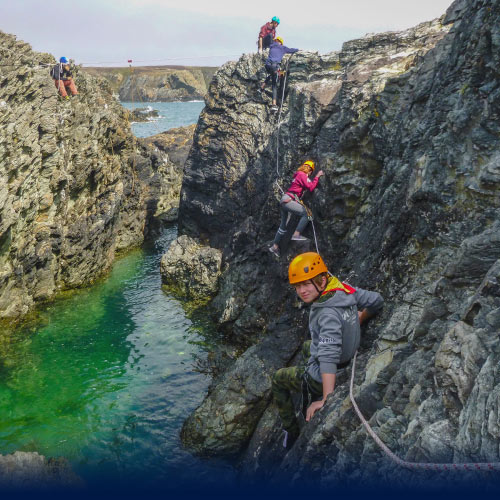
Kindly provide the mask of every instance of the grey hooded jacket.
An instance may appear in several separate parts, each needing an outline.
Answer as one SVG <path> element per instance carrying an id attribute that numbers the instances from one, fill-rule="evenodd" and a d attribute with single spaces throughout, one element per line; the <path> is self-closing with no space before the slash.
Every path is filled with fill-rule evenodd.
<path id="1" fill-rule="evenodd" d="M 307 370 L 311 377 L 317 381 L 322 382 L 321 373 L 337 374 L 337 364 L 349 361 L 354 355 L 359 346 L 360 340 L 360 326 L 358 312 L 365 309 L 372 315 L 383 307 L 383 297 L 378 293 L 357 288 L 354 293 L 348 294 L 338 289 L 332 297 L 322 302 L 316 302 L 312 304 L 309 319 L 309 326 L 312 340 Z"/>

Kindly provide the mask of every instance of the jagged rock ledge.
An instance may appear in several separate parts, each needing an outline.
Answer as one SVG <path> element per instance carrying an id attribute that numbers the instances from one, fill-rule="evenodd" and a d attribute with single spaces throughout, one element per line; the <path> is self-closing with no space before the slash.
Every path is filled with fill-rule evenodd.
<path id="1" fill-rule="evenodd" d="M 89 284 L 109 269 L 117 251 L 141 244 L 158 209 L 159 196 L 171 190 L 159 172 L 164 165 L 131 134 L 127 113 L 113 97 L 108 83 L 75 68 L 75 80 L 80 94 L 68 101 L 61 101 L 48 70 L 55 62 L 53 56 L 34 52 L 28 44 L 16 40 L 14 36 L 0 32 L 0 52 L 2 59 L 0 78 L 0 212 L 0 317 L 9 320 L 20 318 L 40 302 L 50 299 L 63 290 Z"/>

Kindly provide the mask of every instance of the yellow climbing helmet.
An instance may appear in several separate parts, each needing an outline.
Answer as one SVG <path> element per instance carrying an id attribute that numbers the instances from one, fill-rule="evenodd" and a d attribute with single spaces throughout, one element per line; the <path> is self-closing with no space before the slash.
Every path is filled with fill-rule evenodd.
<path id="1" fill-rule="evenodd" d="M 311 279 L 322 273 L 327 273 L 328 271 L 324 262 L 320 255 L 314 252 L 308 252 L 299 255 L 293 259 L 289 266 L 288 274 L 290 284 L 294 284 Z"/>
<path id="2" fill-rule="evenodd" d="M 279 44 L 283 45 L 283 40 L 282 38 L 278 36 L 278 37 L 275 38 L 275 41 L 281 43 Z"/>
<path id="3" fill-rule="evenodd" d="M 313 161 L 309 160 L 307 161 L 305 161 L 303 165 L 305 165 L 309 166 L 312 170 L 313 172 L 315 169 L 315 165 Z"/>

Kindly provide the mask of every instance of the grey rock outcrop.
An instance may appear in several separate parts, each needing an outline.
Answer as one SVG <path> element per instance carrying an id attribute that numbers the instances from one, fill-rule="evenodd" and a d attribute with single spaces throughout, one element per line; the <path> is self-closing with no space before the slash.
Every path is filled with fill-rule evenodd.
<path id="1" fill-rule="evenodd" d="M 234 342 L 265 340 L 266 325 L 286 314 L 293 325 L 301 313 L 285 281 L 288 259 L 305 248 L 292 247 L 277 265 L 266 248 L 278 226 L 278 192 L 275 179 L 285 188 L 301 161 L 312 157 L 326 173 L 313 197 L 306 201 L 313 208 L 319 248 L 334 275 L 348 277 L 352 285 L 380 290 L 386 301 L 383 313 L 365 328 L 357 364 L 355 394 L 362 412 L 386 444 L 400 457 L 417 461 L 500 461 L 498 413 L 500 380 L 500 290 L 499 286 L 500 180 L 498 173 L 500 153 L 500 0 L 455 1 L 443 18 L 400 33 L 385 33 L 347 42 L 340 52 L 323 55 L 300 52 L 291 58 L 280 126 L 256 93 L 263 60 L 257 55 L 244 55 L 238 62 L 225 64 L 214 76 L 186 164 L 180 204 L 180 233 L 203 238 L 224 252 L 225 266 L 213 305 L 214 315 Z M 251 346 L 227 373 L 216 380 L 205 401 L 185 423 L 183 441 L 201 454 L 239 454 L 249 444 L 242 466 L 256 477 L 285 477 L 300 482 L 313 475 L 320 484 L 379 477 L 395 480 L 395 469 L 363 429 L 348 399 L 347 380 L 341 380 L 323 408 L 305 428 L 287 456 L 276 453 L 276 411 L 270 401 L 267 378 L 261 380 L 246 408 L 250 413 L 257 407 L 258 418 L 246 418 L 243 401 L 249 372 L 262 370 Z M 284 366 L 294 358 L 293 349 L 288 356 L 276 357 L 273 367 Z M 412 478 L 399 470 L 400 485 Z"/>
<path id="2" fill-rule="evenodd" d="M 144 122 L 148 121 L 152 118 L 156 118 L 159 116 L 159 112 L 157 110 L 144 107 L 145 108 L 136 108 L 130 112 L 130 120 L 138 122 Z"/>
<path id="3" fill-rule="evenodd" d="M 18 318 L 30 310 L 37 302 L 48 299 L 59 291 L 91 283 L 109 268 L 117 251 L 141 243 L 149 220 L 155 212 L 162 181 L 152 158 L 131 134 L 126 112 L 113 97 L 106 82 L 83 73 L 75 67 L 75 80 L 80 94 L 68 101 L 60 101 L 48 68 L 55 62 L 52 56 L 33 52 L 29 45 L 0 32 L 0 51 L 2 58 L 0 79 L 0 318 Z"/>
<path id="4" fill-rule="evenodd" d="M 195 125 L 192 125 L 173 129 L 139 140 L 145 145 L 152 150 L 157 159 L 158 173 L 162 180 L 156 210 L 155 217 L 165 222 L 173 222 L 177 221 L 181 187 L 183 175 L 184 164 L 192 144 Z"/>
<path id="5" fill-rule="evenodd" d="M 163 283 L 183 295 L 192 300 L 205 299 L 211 298 L 217 292 L 221 266 L 222 256 L 221 251 L 201 244 L 187 236 L 181 236 L 171 244 L 167 253 L 163 255 L 160 265 L 160 270 Z"/>

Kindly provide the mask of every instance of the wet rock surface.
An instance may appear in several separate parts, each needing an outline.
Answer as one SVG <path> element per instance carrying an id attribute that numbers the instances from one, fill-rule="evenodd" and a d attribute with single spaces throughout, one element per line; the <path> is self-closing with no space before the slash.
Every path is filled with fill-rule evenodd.
<path id="1" fill-rule="evenodd" d="M 159 112 L 155 109 L 143 108 L 136 108 L 130 112 L 130 120 L 138 122 L 145 122 L 152 118 L 155 118 L 159 116 Z"/>
<path id="2" fill-rule="evenodd" d="M 48 459 L 35 452 L 17 452 L 10 455 L 0 456 L 0 490 L 40 490 L 49 489 L 53 490 L 67 488 L 75 489 L 84 487 L 83 480 L 74 473 L 65 459 Z"/>
<path id="3" fill-rule="evenodd" d="M 285 189 L 299 163 L 312 157 L 325 172 L 314 195 L 305 202 L 313 208 L 319 248 L 332 272 L 354 285 L 379 291 L 385 298 L 384 311 L 364 328 L 355 378 L 355 394 L 361 410 L 381 439 L 401 458 L 422 462 L 500 461 L 499 391 L 500 385 L 500 290 L 499 285 L 500 183 L 498 174 L 500 143 L 500 2 L 495 0 L 455 1 L 443 18 L 400 33 L 384 33 L 345 43 L 341 52 L 322 55 L 300 52 L 290 58 L 286 97 L 280 118 L 269 111 L 270 96 L 258 97 L 257 86 L 263 75 L 263 61 L 260 55 L 244 55 L 238 62 L 225 64 L 213 78 L 185 168 L 180 207 L 180 233 L 203 238 L 224 253 L 223 272 L 212 306 L 216 319 L 234 342 L 253 344 L 222 376 L 217 377 L 205 401 L 185 423 L 182 436 L 186 445 L 203 455 L 239 454 L 244 475 L 301 482 L 311 479 L 326 486 L 339 480 L 356 481 L 377 477 L 404 485 L 437 477 L 430 474 L 417 477 L 395 467 L 367 435 L 348 400 L 348 379 L 340 381 L 323 409 L 306 425 L 291 452 L 279 450 L 276 411 L 269 395 L 270 372 L 291 362 L 307 331 L 291 327 L 266 349 L 266 362 L 254 353 L 277 335 L 267 326 L 282 321 L 298 326 L 303 315 L 286 283 L 286 268 L 292 256 L 306 248 L 293 244 L 278 262 L 267 250 L 279 223 L 277 180 Z"/>
<path id="4" fill-rule="evenodd" d="M 23 317 L 37 302 L 51 298 L 59 291 L 91 283 L 109 268 L 117 251 L 139 244 L 143 241 L 148 223 L 155 213 L 162 182 L 155 159 L 132 135 L 126 112 L 112 96 L 109 86 L 104 80 L 94 78 L 76 68 L 74 72 L 79 94 L 67 101 L 60 99 L 49 73 L 50 66 L 55 62 L 52 56 L 34 52 L 28 44 L 16 40 L 14 36 L 0 33 L 0 51 L 2 55 L 0 80 L 0 317 L 9 319 Z"/>

